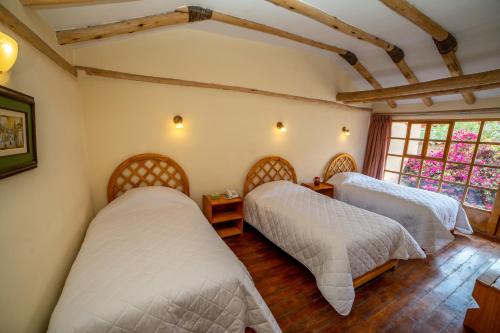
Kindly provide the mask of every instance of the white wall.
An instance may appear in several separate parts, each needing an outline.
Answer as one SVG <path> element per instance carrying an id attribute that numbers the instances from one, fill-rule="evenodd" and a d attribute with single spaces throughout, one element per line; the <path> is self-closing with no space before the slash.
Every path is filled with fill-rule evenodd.
<path id="1" fill-rule="evenodd" d="M 289 160 L 296 169 L 299 180 L 310 181 L 312 177 L 321 174 L 326 163 L 335 153 L 348 152 L 354 155 L 358 163 L 362 165 L 370 114 L 343 107 L 335 107 L 225 91 L 163 85 L 85 76 L 79 78 L 83 92 L 88 138 L 91 186 L 96 210 L 106 204 L 105 192 L 108 179 L 114 168 L 123 160 L 132 155 L 145 152 L 162 153 L 176 160 L 186 171 L 190 180 L 191 197 L 199 203 L 203 193 L 217 192 L 229 188 L 234 188 L 241 192 L 246 173 L 253 163 L 266 155 L 279 155 Z M 349 88 L 350 79 L 336 68 L 331 58 L 250 41 L 191 30 L 177 29 L 123 40 L 95 43 L 75 51 L 75 60 L 77 64 L 140 74 L 170 77 L 243 86 L 293 94 L 334 100 L 336 91 Z M 185 118 L 185 129 L 174 129 L 172 119 L 177 113 Z M 284 133 L 277 131 L 275 125 L 277 121 L 283 121 L 288 130 Z M 352 135 L 345 137 L 341 133 L 342 126 L 349 126 Z"/>
<path id="2" fill-rule="evenodd" d="M 81 242 L 85 230 L 92 213 L 90 190 L 85 170 L 83 113 L 81 106 L 81 97 L 77 80 L 10 31 L 0 25 L 0 30 L 15 38 L 19 44 L 19 58 L 9 76 L 0 77 L 1 84 L 34 97 L 36 104 L 36 126 L 39 164 L 38 168 L 4 179 L 0 181 L 0 332 L 41 332 L 46 330 L 50 314 L 58 298 L 67 273 Z M 29 11 L 25 11 L 16 0 L 1 1 L 4 5 L 56 48 L 52 32 Z"/>

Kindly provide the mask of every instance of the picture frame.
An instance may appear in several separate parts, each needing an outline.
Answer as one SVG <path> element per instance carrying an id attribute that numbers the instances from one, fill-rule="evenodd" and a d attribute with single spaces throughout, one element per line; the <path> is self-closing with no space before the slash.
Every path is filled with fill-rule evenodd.
<path id="1" fill-rule="evenodd" d="M 24 94 L 0 85 L 0 179 L 8 177 L 37 167 L 36 131 L 35 128 L 35 101 L 33 97 Z"/>

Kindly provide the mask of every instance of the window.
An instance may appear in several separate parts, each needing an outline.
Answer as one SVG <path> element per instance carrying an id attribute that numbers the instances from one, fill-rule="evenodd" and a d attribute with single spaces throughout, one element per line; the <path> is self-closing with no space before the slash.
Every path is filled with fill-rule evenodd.
<path id="1" fill-rule="evenodd" d="M 441 193 L 457 199 L 466 206 L 488 211 L 492 210 L 500 180 L 500 120 L 459 120 L 455 121 L 397 121 L 392 123 L 391 136 L 385 170 L 384 180 L 412 187 Z"/>

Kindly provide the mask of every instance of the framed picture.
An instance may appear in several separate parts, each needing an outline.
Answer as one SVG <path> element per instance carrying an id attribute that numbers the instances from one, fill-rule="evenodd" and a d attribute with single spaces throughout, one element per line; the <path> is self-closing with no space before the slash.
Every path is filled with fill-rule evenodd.
<path id="1" fill-rule="evenodd" d="M 25 171 L 38 167 L 37 166 L 36 138 L 35 125 L 35 105 L 34 98 L 2 86 L 0 86 L 0 179 Z"/>

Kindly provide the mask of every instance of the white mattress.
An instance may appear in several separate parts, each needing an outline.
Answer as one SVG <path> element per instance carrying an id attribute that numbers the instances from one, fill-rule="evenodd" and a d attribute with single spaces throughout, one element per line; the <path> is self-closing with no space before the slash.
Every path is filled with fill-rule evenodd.
<path id="1" fill-rule="evenodd" d="M 245 268 L 208 223 L 195 203 L 182 193 L 165 187 L 150 187 L 131 190 L 105 207 L 91 223 L 80 251 L 67 278 L 62 294 L 52 315 L 48 331 L 65 333 L 72 332 L 142 332 L 243 332 L 245 327 L 251 327 L 258 332 L 280 332 L 278 325 L 254 285 L 250 276 Z"/>
<path id="2" fill-rule="evenodd" d="M 358 173 L 349 172 L 335 175 L 329 181 L 335 188 L 335 198 L 361 208 L 386 216 L 399 222 L 404 226 L 427 253 L 433 253 L 446 245 L 455 238 L 449 230 L 455 228 L 462 233 L 473 233 L 463 208 L 458 201 L 445 195 L 386 182 Z"/>
<path id="3" fill-rule="evenodd" d="M 354 298 L 353 279 L 392 259 L 425 258 L 425 254 L 407 231 L 398 223 L 388 218 L 338 201 L 287 181 L 276 181 L 259 186 L 246 196 L 244 209 L 245 220 L 256 228 L 271 241 L 303 264 L 314 274 L 319 289 L 325 298 L 341 316 L 349 314 Z"/>

